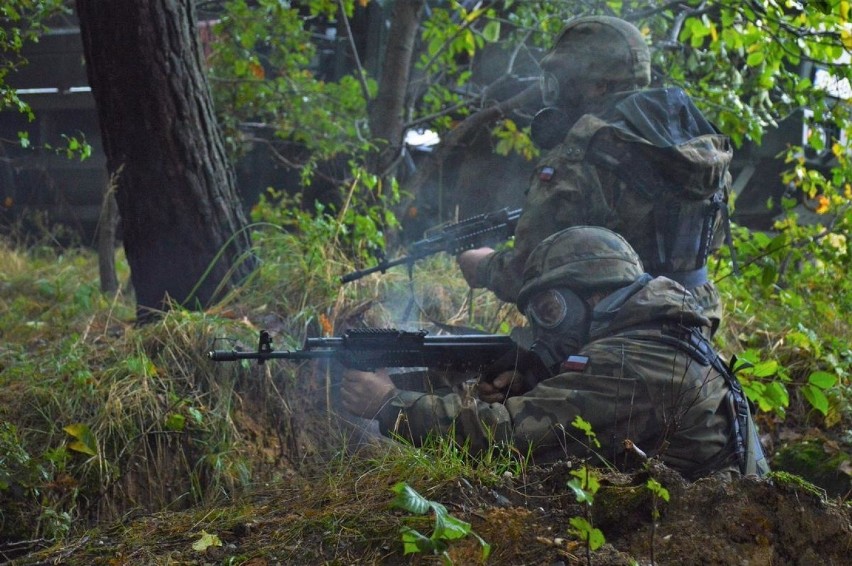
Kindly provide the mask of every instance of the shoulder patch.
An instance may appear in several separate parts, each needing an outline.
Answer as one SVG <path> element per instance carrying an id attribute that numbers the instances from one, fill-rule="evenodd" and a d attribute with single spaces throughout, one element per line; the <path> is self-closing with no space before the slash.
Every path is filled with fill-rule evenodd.
<path id="1" fill-rule="evenodd" d="M 554 168 L 545 166 L 540 169 L 539 174 L 539 180 L 543 182 L 547 182 L 551 180 L 555 172 Z"/>
<path id="2" fill-rule="evenodd" d="M 565 359 L 560 366 L 561 371 L 582 372 L 588 365 L 590 359 L 586 356 L 581 356 L 573 355 Z"/>

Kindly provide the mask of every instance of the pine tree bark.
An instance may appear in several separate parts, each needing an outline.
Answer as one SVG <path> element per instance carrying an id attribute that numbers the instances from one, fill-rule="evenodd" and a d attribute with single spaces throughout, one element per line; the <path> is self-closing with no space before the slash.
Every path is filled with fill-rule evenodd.
<path id="1" fill-rule="evenodd" d="M 105 152 L 110 175 L 123 168 L 115 194 L 122 222 L 122 235 L 136 297 L 138 318 L 143 321 L 158 312 L 169 308 L 171 300 L 190 308 L 205 308 L 249 274 L 255 265 L 245 219 L 235 188 L 235 176 L 229 164 L 213 110 L 212 100 L 205 74 L 193 0 L 76 0 L 89 79 L 97 107 Z"/>

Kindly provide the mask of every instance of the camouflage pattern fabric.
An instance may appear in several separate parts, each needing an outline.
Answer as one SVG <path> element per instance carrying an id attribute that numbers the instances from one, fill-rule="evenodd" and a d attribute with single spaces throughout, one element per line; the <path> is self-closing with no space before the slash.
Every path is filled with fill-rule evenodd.
<path id="1" fill-rule="evenodd" d="M 648 85 L 651 77 L 650 50 L 641 31 L 632 24 L 622 19 L 608 16 L 585 16 L 570 21 L 563 29 L 557 37 L 552 48 L 539 64 L 544 69 L 561 68 L 561 72 L 571 79 L 578 77 L 588 81 L 604 81 L 629 83 L 641 87 Z"/>
<path id="2" fill-rule="evenodd" d="M 591 293 L 628 286 L 645 273 L 641 260 L 626 240 L 619 234 L 600 226 L 572 226 L 545 238 L 533 251 L 528 258 L 524 269 L 523 284 L 517 299 L 518 308 L 523 312 L 530 297 L 541 291 L 556 287 L 567 287 L 576 292 Z"/>
<path id="3" fill-rule="evenodd" d="M 631 92 L 609 98 L 596 113 L 583 115 L 566 135 L 564 141 L 542 157 L 531 178 L 522 214 L 516 228 L 513 248 L 497 252 L 479 264 L 476 286 L 489 288 L 503 301 L 516 302 L 522 283 L 523 269 L 527 258 L 538 243 L 548 236 L 570 226 L 593 225 L 606 227 L 624 236 L 639 255 L 647 271 L 655 276 L 695 269 L 696 254 L 680 253 L 674 265 L 662 266 L 659 259 L 659 215 L 661 199 L 672 199 L 672 207 L 703 206 L 709 196 L 730 186 L 728 167 L 732 154 L 727 138 L 716 133 L 691 137 L 672 124 L 659 125 L 652 114 L 641 121 L 641 112 L 647 108 L 630 106 Z M 658 96 L 657 115 L 664 115 L 667 99 L 688 108 L 698 122 L 703 119 L 680 89 L 666 89 Z M 701 283 L 701 303 L 712 317 L 721 319 L 721 308 L 712 283 Z M 712 126 L 702 122 L 693 131 L 705 131 Z M 625 121 L 622 111 L 628 113 L 639 126 Z M 718 249 L 720 242 L 716 238 L 713 248 Z"/>
<path id="4" fill-rule="evenodd" d="M 539 463 L 577 456 L 595 455 L 625 470 L 638 463 L 635 453 L 624 448 L 624 440 L 630 440 L 649 456 L 657 456 L 690 479 L 721 470 L 739 472 L 731 440 L 732 424 L 728 403 L 729 389 L 723 377 L 710 366 L 702 366 L 681 349 L 654 338 L 661 336 L 665 325 L 701 326 L 708 324 L 689 292 L 672 280 L 656 277 L 617 304 L 608 304 L 604 314 L 593 322 L 590 341 L 578 354 L 589 358 L 584 368 L 543 379 L 532 390 L 499 403 L 490 404 L 454 393 L 442 396 L 402 391 L 377 415 L 383 433 L 394 430 L 418 443 L 430 435 L 454 433 L 460 443 L 467 442 L 473 451 L 483 450 L 492 442 L 512 443 L 522 454 L 531 449 L 534 460 Z M 577 415 L 590 423 L 601 447 L 588 446 L 584 433 L 571 425 Z"/>

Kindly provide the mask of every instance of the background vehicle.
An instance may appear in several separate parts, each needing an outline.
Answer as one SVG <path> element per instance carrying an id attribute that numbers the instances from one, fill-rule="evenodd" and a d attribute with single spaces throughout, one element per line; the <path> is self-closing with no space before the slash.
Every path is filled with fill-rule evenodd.
<path id="1" fill-rule="evenodd" d="M 8 83 L 33 110 L 36 118 L 32 121 L 16 110 L 0 111 L 0 207 L 6 222 L 27 216 L 31 222 L 34 215 L 40 215 L 50 223 L 60 223 L 81 234 L 91 234 L 97 222 L 103 193 L 107 183 L 106 160 L 101 144 L 94 100 L 87 82 L 78 27 L 73 26 L 55 27 L 23 53 L 30 63 L 8 77 Z M 62 152 L 50 148 L 68 147 L 64 135 L 86 140 L 93 147 L 89 159 L 70 159 Z M 19 132 L 26 132 L 30 147 L 24 149 L 19 142 Z"/>
<path id="2" fill-rule="evenodd" d="M 733 188 L 736 198 L 733 218 L 737 223 L 756 229 L 769 229 L 778 215 L 782 213 L 781 200 L 787 198 L 795 199 L 799 204 L 795 207 L 801 222 L 816 221 L 816 200 L 808 198 L 799 191 L 782 183 L 782 174 L 791 168 L 791 164 L 785 162 L 785 155 L 791 146 L 801 147 L 804 159 L 808 167 L 819 171 L 830 178 L 830 169 L 838 163 L 832 152 L 833 141 L 845 146 L 847 139 L 847 133 L 805 107 L 794 111 L 779 122 L 777 127 L 767 130 L 760 145 L 750 142 L 735 150 L 732 171 L 734 177 Z M 848 81 L 836 81 L 826 67 L 807 62 L 800 67 L 800 74 L 825 90 L 829 107 L 843 103 L 852 97 L 852 90 Z M 812 134 L 820 140 L 817 148 L 810 138 Z"/>

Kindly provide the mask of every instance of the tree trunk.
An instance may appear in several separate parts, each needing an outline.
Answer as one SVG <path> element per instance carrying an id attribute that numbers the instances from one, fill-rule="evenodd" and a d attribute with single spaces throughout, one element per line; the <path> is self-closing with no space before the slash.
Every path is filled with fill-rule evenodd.
<path id="1" fill-rule="evenodd" d="M 115 198 L 115 191 L 119 175 L 112 175 L 108 183 L 104 195 L 98 223 L 97 240 L 98 259 L 100 278 L 100 287 L 102 292 L 109 295 L 113 295 L 120 289 L 115 266 L 115 255 L 116 233 L 119 220 L 118 208 Z"/>
<path id="2" fill-rule="evenodd" d="M 392 174 L 389 169 L 399 155 L 402 148 L 405 120 L 404 111 L 414 47 L 417 37 L 424 0 L 408 0 L 394 2 L 385 58 L 376 99 L 370 103 L 369 119 L 371 134 L 386 143 L 379 154 L 372 168 L 373 172 L 382 175 Z"/>
<path id="3" fill-rule="evenodd" d="M 245 219 L 236 193 L 234 174 L 229 164 L 214 115 L 211 97 L 203 65 L 193 0 L 76 0 L 89 80 L 97 106 L 105 153 L 110 174 L 124 166 L 115 192 L 123 229 L 123 239 L 137 301 L 137 316 L 143 321 L 158 311 L 168 309 L 171 300 L 193 309 L 207 306 L 248 275 L 255 265 Z"/>

